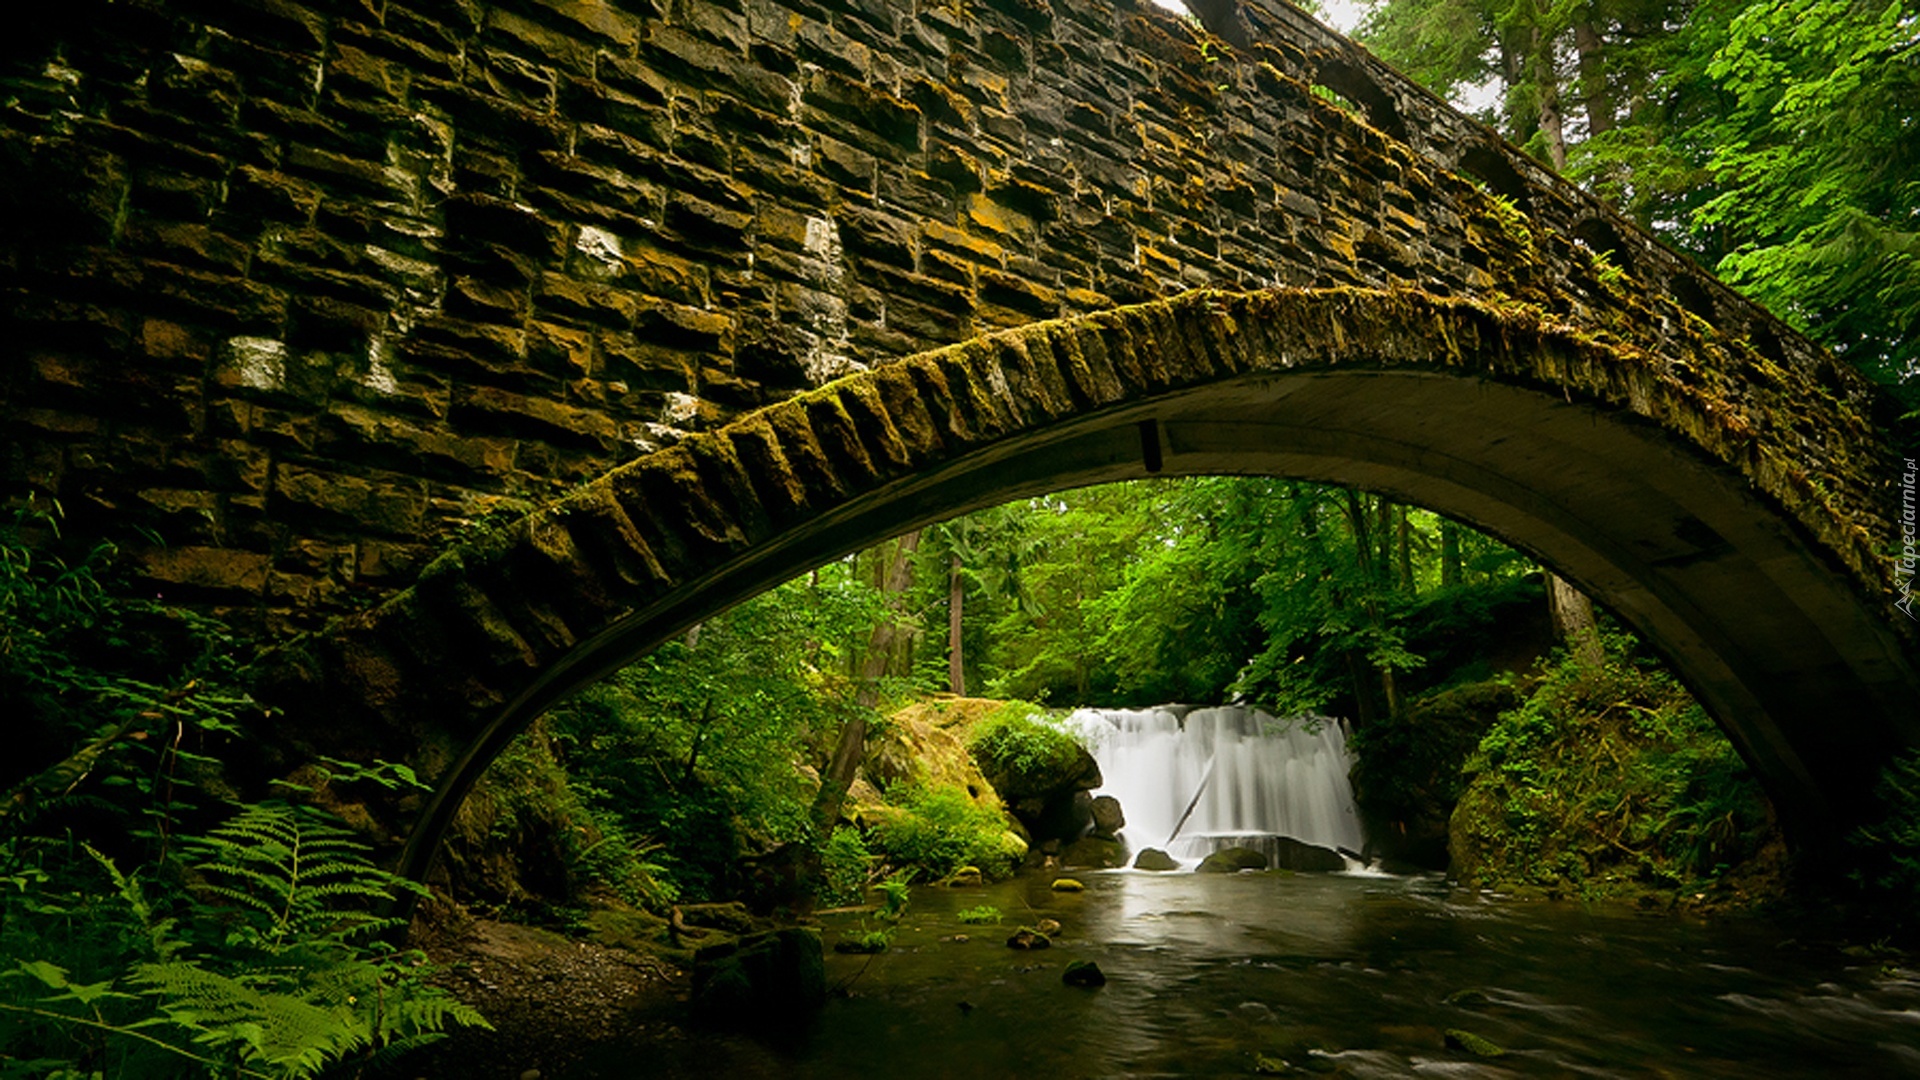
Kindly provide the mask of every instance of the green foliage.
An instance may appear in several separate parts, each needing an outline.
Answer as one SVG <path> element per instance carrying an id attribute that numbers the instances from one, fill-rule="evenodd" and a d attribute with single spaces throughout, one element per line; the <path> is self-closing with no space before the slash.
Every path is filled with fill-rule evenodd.
<path id="1" fill-rule="evenodd" d="M 886 951 L 890 944 L 893 932 L 892 928 L 864 929 L 860 932 L 842 939 L 835 944 L 835 951 L 844 953 L 861 954 L 876 954 Z"/>
<path id="2" fill-rule="evenodd" d="M 1731 107 L 1709 124 L 1714 139 L 1708 166 L 1719 194 L 1695 212 L 1694 229 L 1724 233 L 1732 242 L 1716 268 L 1725 278 L 1884 382 L 1911 379 L 1920 368 L 1920 180 L 1920 125 L 1920 22 L 1910 4 L 1835 0 L 1784 0 L 1770 4 L 1703 3 L 1694 21 L 1699 47 L 1716 46 L 1706 71 Z"/>
<path id="3" fill-rule="evenodd" d="M 871 878 L 875 857 L 869 850 L 860 830 L 842 825 L 835 829 L 822 848 L 822 884 L 818 900 L 828 906 L 860 903 Z"/>
<path id="4" fill-rule="evenodd" d="M 242 738 L 239 721 L 250 705 L 237 675 L 240 649 L 219 623 L 113 594 L 111 548 L 95 548 L 70 563 L 58 556 L 58 515 L 19 511 L 0 532 L 0 692 L 18 725 L 7 768 L 21 770 L 0 808 L 0 957 L 0 1076 L 193 1076 L 312 1077 L 344 1061 L 370 1062 L 430 1040 L 450 1024 L 484 1023 L 476 1013 L 425 982 L 424 956 L 393 950 L 375 936 L 393 922 L 375 913 L 415 886 L 375 867 L 351 832 L 317 810 L 275 802 L 227 807 L 225 820 L 203 827 L 226 794 L 217 754 Z M 403 766 L 331 763 L 324 768 L 335 785 L 407 786 L 414 782 Z"/>
<path id="5" fill-rule="evenodd" d="M 180 842 L 193 876 L 170 875 L 172 863 L 155 866 L 159 893 L 93 849 L 12 836 L 0 844 L 0 884 L 31 887 L 0 898 L 0 948 L 18 960 L 0 979 L 0 1053 L 45 1064 L 56 1058 L 129 1076 L 232 1075 L 293 1078 L 317 1076 L 336 1062 L 395 1054 L 430 1041 L 450 1024 L 485 1024 L 479 1014 L 426 982 L 423 955 L 394 950 L 375 936 L 395 923 L 372 912 L 416 886 L 372 865 L 361 843 L 329 817 L 312 808 L 266 803 L 241 807 L 229 822 Z"/>
<path id="6" fill-rule="evenodd" d="M 1853 873 L 1854 881 L 1891 910 L 1904 913 L 1909 923 L 1920 906 L 1920 750 L 1910 750 L 1887 763 L 1873 792 L 1880 816 L 1848 837 L 1860 864 Z"/>
<path id="7" fill-rule="evenodd" d="M 910 906 L 911 894 L 909 886 L 912 870 L 898 871 L 877 883 L 876 888 L 882 893 L 882 905 L 876 916 L 885 922 L 898 923 Z"/>
<path id="8" fill-rule="evenodd" d="M 1027 702 L 1010 701 L 983 718 L 974 727 L 969 737 L 969 749 L 987 776 L 1004 778 L 1009 782 L 1000 785 L 1012 790 L 1021 790 L 1044 785 L 1049 778 L 1057 777 L 1070 770 L 1081 754 L 1081 749 L 1072 735 L 1049 721 L 1038 707 Z"/>
<path id="9" fill-rule="evenodd" d="M 644 853 L 643 864 L 606 871 L 629 882 L 632 901 L 655 907 L 674 898 L 708 901 L 736 894 L 744 885 L 739 869 L 743 857 L 784 843 L 812 841 L 808 812 L 818 784 L 798 771 L 796 758 L 821 765 L 842 724 L 866 708 L 855 700 L 855 683 L 842 672 L 856 640 L 863 640 L 881 610 L 876 592 L 853 577 L 845 564 L 835 564 L 755 598 L 715 618 L 555 710 L 546 722 L 556 766 L 579 816 L 608 841 L 597 851 Z"/>
<path id="10" fill-rule="evenodd" d="M 1564 657 L 1548 671 L 1519 708 L 1501 714 L 1463 770 L 1470 783 L 1453 816 L 1455 872 L 1478 882 L 1558 887 L 1590 897 L 1632 893 L 1650 887 L 1694 891 L 1712 888 L 1731 868 L 1748 863 L 1776 838 L 1765 799 L 1731 744 L 1670 674 L 1623 634 L 1606 637 L 1608 663 L 1597 669 Z"/>
<path id="11" fill-rule="evenodd" d="M 215 620 L 112 594 L 114 548 L 95 545 L 70 560 L 63 556 L 57 504 L 49 510 L 17 507 L 0 527 L 0 701 L 5 701 L 14 742 L 0 767 L 0 822 L 57 833 L 64 823 L 83 818 L 90 835 L 116 842 L 157 840 L 165 851 L 165 832 L 176 817 L 189 811 L 194 782 L 218 777 L 219 754 L 237 735 L 236 717 L 251 706 L 235 675 L 242 657 L 233 637 Z"/>
<path id="12" fill-rule="evenodd" d="M 1911 408 L 1920 404 L 1920 190 L 1920 123 L 1920 22 L 1911 3 L 1864 0 L 1593 0 L 1576 4 L 1507 3 L 1503 0 L 1389 0 L 1374 7 L 1358 35 L 1377 53 L 1444 97 L 1489 85 L 1503 94 L 1481 117 L 1545 161 L 1564 153 L 1568 173 L 1895 392 Z M 1557 149 L 1548 117 L 1564 120 Z"/>
<path id="13" fill-rule="evenodd" d="M 952 787 L 929 787 L 914 785 L 889 791 L 888 796 L 901 812 L 888 815 L 874 827 L 869 845 L 890 863 L 933 879 L 947 876 L 963 866 L 975 866 L 989 877 L 1004 876 L 1012 870 L 1018 852 L 1008 841 L 1005 823 L 999 814 L 975 804 L 963 789 Z"/>
<path id="14" fill-rule="evenodd" d="M 1139 705 L 1247 696 L 1280 713 L 1366 701 L 1390 712 L 1382 683 L 1420 669 L 1426 655 L 1408 645 L 1420 628 L 1417 609 L 1435 590 L 1495 590 L 1532 569 L 1531 562 L 1494 541 L 1426 512 L 1353 491 L 1263 478 L 1213 477 L 1119 483 L 1059 493 L 955 520 L 926 533 L 916 604 L 923 611 L 950 604 L 948 568 L 959 557 L 966 584 L 962 636 L 972 682 L 996 696 L 1077 704 Z M 944 684 L 944 636 L 939 650 L 924 650 L 918 670 L 927 686 Z"/>
<path id="15" fill-rule="evenodd" d="M 1003 912 L 995 906 L 984 904 L 958 911 L 956 917 L 962 924 L 979 925 L 997 924 L 1003 919 Z"/>

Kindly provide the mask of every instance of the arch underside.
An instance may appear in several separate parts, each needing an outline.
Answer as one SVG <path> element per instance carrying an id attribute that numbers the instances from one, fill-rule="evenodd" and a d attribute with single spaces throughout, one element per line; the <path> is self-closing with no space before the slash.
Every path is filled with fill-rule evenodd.
<path id="1" fill-rule="evenodd" d="M 420 724 L 439 723 L 451 753 L 435 796 L 419 811 L 401 868 L 422 875 L 460 798 L 504 744 L 551 703 L 633 660 L 687 626 L 827 560 L 921 525 L 1028 495 L 1149 475 L 1261 474 L 1359 486 L 1469 522 L 1527 551 L 1598 598 L 1664 652 L 1763 780 L 1783 821 L 1804 850 L 1858 822 L 1877 766 L 1897 748 L 1920 744 L 1913 704 L 1917 680 L 1905 646 L 1846 562 L 1744 472 L 1678 430 L 1640 383 L 1608 400 L 1590 379 L 1566 378 L 1594 348 L 1537 332 L 1494 341 L 1483 311 L 1468 305 L 1405 308 L 1405 297 L 1346 293 L 1338 301 L 1293 294 L 1297 317 L 1284 325 L 1248 321 L 1264 296 L 1177 300 L 1141 309 L 1159 337 L 1129 330 L 1137 372 L 1113 345 L 1122 313 L 1009 333 L 995 348 L 945 350 L 857 376 L 622 469 L 462 562 L 472 597 L 498 594 L 485 569 L 533 545 L 575 553 L 607 550 L 588 533 L 656 509 L 677 517 L 644 477 L 680 478 L 709 522 L 689 526 L 719 539 L 681 560 L 673 581 L 591 625 L 541 637 L 528 616 L 496 617 L 528 656 L 515 674 L 477 654 L 464 674 L 415 665 L 416 677 L 444 684 L 387 689 L 373 708 L 417 737 Z M 393 668 L 366 660 L 398 625 L 417 625 L 437 587 L 424 580 L 417 592 L 335 632 L 309 673 L 324 679 Z M 826 436 L 823 401 L 835 416 L 864 401 L 872 476 L 863 482 L 806 473 L 795 440 Z M 747 495 L 779 488 L 737 450 L 748 437 L 787 443 L 772 459 L 794 465 L 788 510 L 742 506 Z M 1397 337 L 1345 340 L 1351 331 L 1376 318 L 1392 323 Z M 711 462 L 725 461 L 740 489 L 720 493 Z M 1182 358 L 1155 373 L 1143 359 L 1149 350 Z M 1343 331 L 1304 317 L 1340 308 Z M 930 400 L 901 401 L 905 386 L 920 387 Z M 1529 373 L 1513 366 L 1523 355 L 1545 362 Z"/>

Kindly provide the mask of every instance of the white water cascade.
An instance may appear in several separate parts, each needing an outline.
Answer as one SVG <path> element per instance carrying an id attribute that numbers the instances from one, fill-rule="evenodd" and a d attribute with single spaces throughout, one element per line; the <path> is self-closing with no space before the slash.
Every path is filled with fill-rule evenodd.
<path id="1" fill-rule="evenodd" d="M 1351 853 L 1363 850 L 1364 840 L 1348 777 L 1351 765 L 1341 721 L 1305 715 L 1284 720 L 1239 705 L 1198 709 L 1164 708 L 1137 710 L 1081 709 L 1069 719 L 1098 762 L 1105 785 L 1097 793 L 1117 797 L 1127 822 L 1121 834 L 1132 852 L 1153 846 L 1189 862 L 1228 845 L 1266 847 L 1276 835 Z"/>

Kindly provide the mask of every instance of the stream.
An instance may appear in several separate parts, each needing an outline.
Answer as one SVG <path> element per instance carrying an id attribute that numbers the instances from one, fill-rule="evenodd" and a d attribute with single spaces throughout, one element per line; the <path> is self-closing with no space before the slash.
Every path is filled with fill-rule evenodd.
<path id="1" fill-rule="evenodd" d="M 1053 892 L 1046 877 L 1025 877 L 980 888 L 918 888 L 888 951 L 873 957 L 827 953 L 829 983 L 841 989 L 807 1028 L 780 1042 L 695 1033 L 668 1046 L 629 1049 L 628 1062 L 646 1061 L 638 1075 L 682 1077 L 1133 1077 L 1253 1075 L 1258 1065 L 1355 1076 L 1886 1077 L 1920 1074 L 1920 972 L 1795 942 L 1792 928 L 1755 917 L 1642 916 L 1621 908 L 1496 900 L 1453 888 L 1439 877 L 1268 873 L 1216 875 L 1114 871 L 1078 874 L 1084 893 Z M 1044 916 L 1064 924 L 1052 949 L 1022 952 L 1004 945 L 1013 928 Z M 1062 985 L 1067 962 L 1095 960 L 1110 980 L 1098 990 Z M 1464 1029 L 1506 1050 L 1489 1060 L 1447 1046 L 1447 1029 Z M 956 913 L 989 904 L 1006 913 L 998 926 L 962 925 Z M 860 931 L 861 915 L 826 915 L 826 942 Z"/>

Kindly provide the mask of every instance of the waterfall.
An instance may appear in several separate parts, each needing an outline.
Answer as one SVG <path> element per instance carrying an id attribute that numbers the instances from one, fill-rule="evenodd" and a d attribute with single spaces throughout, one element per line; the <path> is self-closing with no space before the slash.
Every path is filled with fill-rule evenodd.
<path id="1" fill-rule="evenodd" d="M 1177 859 L 1192 860 L 1229 845 L 1269 848 L 1273 837 L 1284 836 L 1328 848 L 1359 852 L 1365 846 L 1348 776 L 1351 764 L 1341 721 L 1305 715 L 1282 720 L 1241 706 L 1188 709 L 1178 707 L 1137 710 L 1081 709 L 1068 719 L 1098 761 L 1105 785 L 1096 793 L 1117 797 L 1127 822 L 1121 834 L 1130 849 L 1163 848 Z M 1183 826 L 1178 823 L 1191 802 L 1194 810 Z M 1178 824 L 1180 836 L 1167 844 Z"/>

